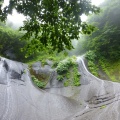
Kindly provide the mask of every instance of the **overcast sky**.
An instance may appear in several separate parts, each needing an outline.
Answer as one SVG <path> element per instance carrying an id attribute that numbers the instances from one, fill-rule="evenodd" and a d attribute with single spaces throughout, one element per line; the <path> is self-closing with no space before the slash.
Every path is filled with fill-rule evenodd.
<path id="1" fill-rule="evenodd" d="M 22 25 L 22 24 L 25 19 L 25 17 L 23 15 L 19 14 L 18 15 L 14 9 L 13 14 L 14 15 L 8 15 L 8 17 L 9 21 L 14 22 L 14 25 L 17 26 Z M 103 2 L 105 0 L 90 0 L 93 2 L 91 3 L 97 6 Z M 5 2 L 4 6 L 8 5 L 9 4 L 9 0 L 4 0 L 4 4 Z M 82 21 L 85 21 L 87 18 L 87 16 L 83 15 L 82 16 Z"/>
<path id="2" fill-rule="evenodd" d="M 105 0 L 90 0 L 93 2 L 91 3 L 97 6 L 103 2 Z"/>
<path id="3" fill-rule="evenodd" d="M 99 6 L 103 1 L 104 3 L 104 0 L 91 0 L 93 5 Z M 82 15 L 81 19 L 83 20 L 81 21 L 86 21 L 87 20 L 87 16 L 86 15 Z"/>

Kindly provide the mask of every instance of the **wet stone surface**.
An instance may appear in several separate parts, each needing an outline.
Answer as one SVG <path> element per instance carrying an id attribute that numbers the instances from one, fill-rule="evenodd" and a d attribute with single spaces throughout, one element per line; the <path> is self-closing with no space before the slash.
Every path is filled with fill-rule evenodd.
<path id="1" fill-rule="evenodd" d="M 85 66 L 84 62 L 82 58 L 78 58 L 79 70 L 81 74 L 81 86 L 79 87 L 72 86 L 66 87 L 62 87 L 58 85 L 62 85 L 56 80 L 56 74 L 55 70 L 51 76 L 49 83 L 49 88 L 45 90 L 37 89 L 39 88 L 35 87 L 31 81 L 31 79 L 27 66 L 22 63 L 13 61 L 3 58 L 1 58 L 0 61 L 0 120 L 120 120 L 120 85 L 119 83 L 115 83 L 108 81 L 104 81 L 95 77 L 91 74 L 88 71 Z M 36 63 L 33 68 L 38 68 L 39 73 L 41 68 L 41 63 Z M 45 72 L 49 71 L 51 67 L 47 66 L 42 70 Z M 26 72 L 23 71 L 25 70 Z"/>

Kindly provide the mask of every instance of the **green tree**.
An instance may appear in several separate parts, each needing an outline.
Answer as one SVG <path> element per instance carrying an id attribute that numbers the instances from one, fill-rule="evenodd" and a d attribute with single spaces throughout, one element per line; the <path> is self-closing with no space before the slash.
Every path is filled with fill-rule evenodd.
<path id="1" fill-rule="evenodd" d="M 3 57 L 8 57 L 7 53 L 13 54 L 14 58 L 13 56 L 13 59 L 11 55 L 11 59 L 20 60 L 18 61 L 23 61 L 25 60 L 24 55 L 25 57 L 25 52 L 21 52 L 21 51 L 20 49 L 26 45 L 26 42 L 25 41 L 21 41 L 19 40 L 23 35 L 23 34 L 17 31 L 13 30 L 5 25 L 4 23 L 0 22 L 0 55 L 5 56 Z"/>
<path id="2" fill-rule="evenodd" d="M 29 41 L 26 43 L 28 43 L 25 49 L 29 54 L 32 54 L 35 50 L 39 52 L 40 51 L 45 47 L 52 46 L 52 50 L 57 50 L 58 52 L 62 51 L 66 49 L 72 49 L 73 47 L 71 43 L 72 38 L 73 39 L 78 39 L 80 33 L 89 34 L 94 30 L 94 27 L 86 23 L 81 21 L 81 15 L 84 14 L 88 15 L 92 13 L 97 13 L 101 10 L 99 8 L 91 4 L 91 0 L 10 0 L 8 6 L 6 6 L 3 10 L 1 6 L 0 14 L 0 18 L 3 22 L 6 19 L 8 14 L 12 14 L 12 9 L 16 9 L 18 13 L 24 14 L 26 16 L 26 20 L 20 30 L 25 31 L 27 31 L 26 32 L 22 38 L 23 39 Z"/>
<path id="3" fill-rule="evenodd" d="M 105 57 L 107 59 L 115 60 L 119 60 L 120 58 L 120 38 L 119 40 L 120 32 L 120 7 L 119 0 L 113 0 L 115 1 L 110 0 L 106 0 L 101 6 L 102 12 L 97 16 L 94 15 L 90 17 L 89 16 L 88 23 L 90 23 L 98 28 L 98 30 L 94 32 L 94 33 L 90 35 L 85 37 L 84 44 L 84 49 L 90 50 L 94 50 L 98 56 L 99 55 Z"/>

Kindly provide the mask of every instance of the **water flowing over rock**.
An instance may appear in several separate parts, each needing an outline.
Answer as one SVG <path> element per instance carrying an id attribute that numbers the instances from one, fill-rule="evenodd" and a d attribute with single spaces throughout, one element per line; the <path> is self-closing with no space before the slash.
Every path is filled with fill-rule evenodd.
<path id="1" fill-rule="evenodd" d="M 95 77 L 87 71 L 83 60 L 80 56 L 77 60 L 77 61 L 79 65 L 79 71 L 81 74 L 81 86 L 79 87 L 69 86 L 70 87 L 59 86 L 54 75 L 56 75 L 55 71 L 53 75 L 50 79 L 51 79 L 50 87 L 44 90 L 40 89 L 35 86 L 31 80 L 30 74 L 27 65 L 22 63 L 9 60 L 1 57 L 0 62 L 0 120 L 120 120 L 120 84 L 102 80 Z M 41 66 L 42 65 L 38 62 L 39 65 L 38 70 Z M 34 64 L 33 68 L 37 69 L 35 65 Z"/>

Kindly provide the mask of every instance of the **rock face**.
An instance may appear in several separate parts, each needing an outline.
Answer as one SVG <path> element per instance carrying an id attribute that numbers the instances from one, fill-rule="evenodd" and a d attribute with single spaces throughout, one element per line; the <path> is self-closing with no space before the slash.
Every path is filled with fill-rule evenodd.
<path id="1" fill-rule="evenodd" d="M 95 77 L 87 71 L 83 59 L 79 58 L 78 59 L 77 61 L 79 65 L 79 71 L 81 74 L 81 86 L 79 87 L 68 87 L 58 86 L 60 85 L 56 82 L 55 76 L 51 77 L 51 84 L 50 82 L 51 87 L 49 89 L 43 90 L 39 89 L 32 84 L 29 72 L 26 65 L 25 64 L 13 61 L 3 58 L 1 58 L 0 61 L 0 120 L 120 120 L 120 84 L 102 80 Z M 37 68 L 35 64 L 33 67 L 36 70 L 40 69 L 41 65 L 40 63 L 37 63 Z M 48 66 L 45 67 L 48 68 Z"/>
<path id="2" fill-rule="evenodd" d="M 41 65 L 41 62 L 37 62 L 33 64 L 32 67 L 32 71 L 36 73 L 35 74 L 47 76 L 49 76 L 52 71 L 52 70 L 51 66 L 47 65 L 46 64 L 43 68 Z"/>
<path id="3" fill-rule="evenodd" d="M 47 86 L 46 84 L 46 88 L 50 88 L 50 84 L 49 83 L 51 82 L 49 82 L 52 74 L 54 70 L 52 69 L 50 65 L 46 65 L 42 66 L 41 63 L 42 62 L 37 62 L 33 64 L 30 70 L 30 73 L 33 75 L 38 79 L 42 81 L 46 82 Z"/>

